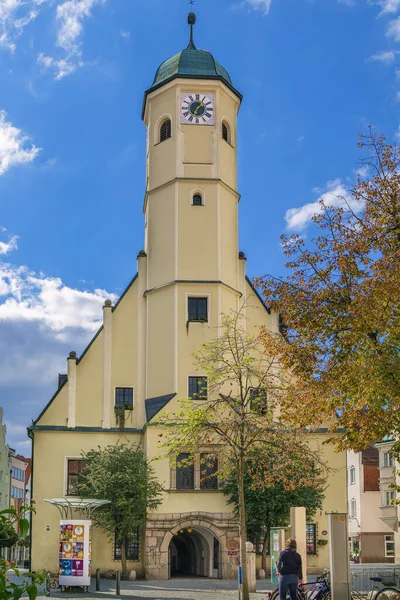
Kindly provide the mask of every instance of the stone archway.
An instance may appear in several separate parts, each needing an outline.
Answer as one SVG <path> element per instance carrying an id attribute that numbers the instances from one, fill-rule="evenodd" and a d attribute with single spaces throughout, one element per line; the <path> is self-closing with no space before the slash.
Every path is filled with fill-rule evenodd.
<path id="1" fill-rule="evenodd" d="M 164 580 L 169 578 L 173 569 L 192 575 L 228 579 L 237 577 L 237 553 L 231 551 L 232 543 L 239 545 L 237 521 L 231 513 L 218 513 L 193 512 L 176 514 L 149 514 L 146 529 L 145 556 L 145 570 L 147 579 L 158 580 Z M 173 557 L 177 562 L 180 552 L 183 556 L 185 547 L 189 556 L 188 562 L 178 567 L 178 563 L 172 564 Z M 181 535 L 180 541 L 175 540 Z"/>

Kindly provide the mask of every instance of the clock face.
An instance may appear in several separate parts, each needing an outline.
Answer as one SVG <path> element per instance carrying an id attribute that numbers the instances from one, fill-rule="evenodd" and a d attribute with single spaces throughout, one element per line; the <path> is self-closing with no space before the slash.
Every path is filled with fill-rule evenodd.
<path id="1" fill-rule="evenodd" d="M 214 125 L 215 119 L 214 112 L 215 108 L 214 103 L 214 94 L 194 93 L 183 93 L 181 96 L 181 124 L 208 125 Z"/>

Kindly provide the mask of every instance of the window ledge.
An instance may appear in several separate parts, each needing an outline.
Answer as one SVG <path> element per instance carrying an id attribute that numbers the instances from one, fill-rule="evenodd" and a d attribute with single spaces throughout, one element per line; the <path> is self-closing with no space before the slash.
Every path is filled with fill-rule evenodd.
<path id="1" fill-rule="evenodd" d="M 166 491 L 169 493 L 215 493 L 222 493 L 222 491 L 218 489 L 217 490 L 193 489 L 186 489 L 188 490 L 180 489 L 171 489 Z"/>
<path id="2" fill-rule="evenodd" d="M 208 318 L 207 320 L 197 319 L 188 319 L 188 322 L 191 323 L 198 323 L 203 324 L 208 323 Z"/>
<path id="3" fill-rule="evenodd" d="M 164 140 L 158 142 L 154 144 L 154 148 L 155 147 L 165 142 L 167 142 L 167 141 L 172 139 L 172 135 L 171 137 L 167 138 Z"/>

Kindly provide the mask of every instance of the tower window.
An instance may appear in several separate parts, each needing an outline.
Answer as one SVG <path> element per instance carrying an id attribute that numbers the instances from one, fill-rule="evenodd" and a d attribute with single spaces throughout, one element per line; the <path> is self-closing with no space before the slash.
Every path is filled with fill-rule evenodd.
<path id="1" fill-rule="evenodd" d="M 133 388 L 125 388 L 117 387 L 115 390 L 115 406 L 124 406 L 128 410 L 133 409 Z"/>
<path id="2" fill-rule="evenodd" d="M 193 297 L 188 299 L 188 321 L 208 322 L 208 298 L 197 298 Z"/>
<path id="3" fill-rule="evenodd" d="M 207 399 L 207 377 L 189 377 L 188 384 L 188 393 L 189 397 L 193 400 L 198 400 Z"/>
<path id="4" fill-rule="evenodd" d="M 193 196 L 193 200 L 192 202 L 193 206 L 202 206 L 203 204 L 203 199 L 201 195 L 202 194 L 196 194 Z"/>
<path id="5" fill-rule="evenodd" d="M 224 121 L 222 123 L 222 137 L 226 142 L 231 143 L 231 134 L 229 125 Z"/>
<path id="6" fill-rule="evenodd" d="M 162 142 L 169 138 L 171 138 L 171 121 L 168 119 L 162 123 L 160 130 L 160 142 Z"/>

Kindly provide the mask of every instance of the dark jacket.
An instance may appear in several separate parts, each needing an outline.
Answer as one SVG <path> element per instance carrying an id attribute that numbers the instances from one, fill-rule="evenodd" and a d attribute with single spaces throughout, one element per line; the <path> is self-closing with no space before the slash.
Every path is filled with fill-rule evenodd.
<path id="1" fill-rule="evenodd" d="M 301 557 L 294 548 L 287 548 L 281 552 L 277 565 L 277 570 L 281 575 L 285 575 L 294 574 L 298 576 L 301 581 L 303 579 L 302 566 L 302 561 Z"/>

